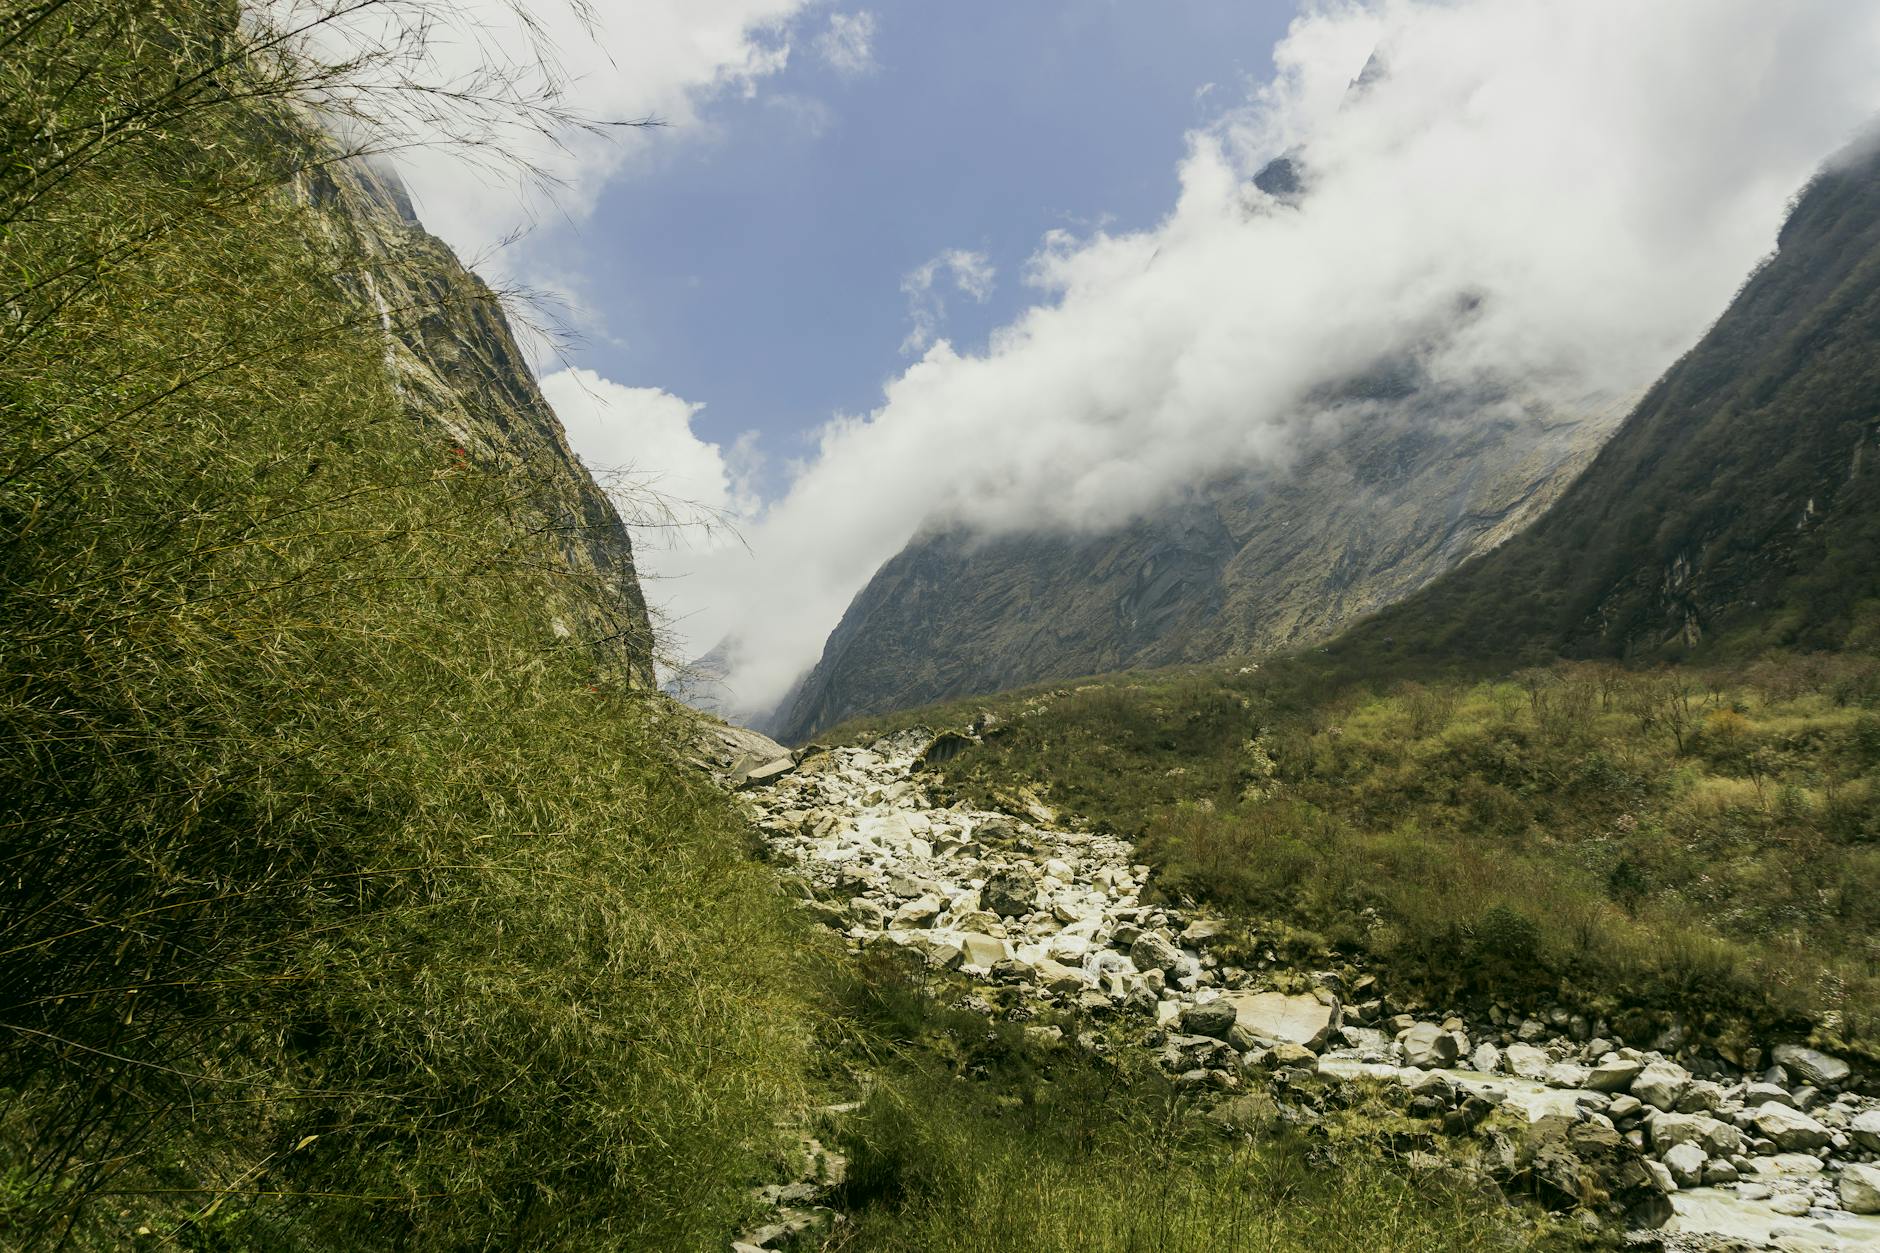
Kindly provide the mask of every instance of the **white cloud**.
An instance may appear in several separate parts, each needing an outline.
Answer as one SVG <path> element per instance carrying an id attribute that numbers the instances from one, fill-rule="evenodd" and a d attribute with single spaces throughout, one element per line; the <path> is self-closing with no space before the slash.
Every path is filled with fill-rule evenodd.
<path id="1" fill-rule="evenodd" d="M 959 249 L 943 251 L 903 277 L 901 291 L 908 296 L 911 328 L 902 345 L 903 353 L 917 354 L 925 352 L 935 343 L 946 315 L 945 290 L 935 286 L 943 276 L 950 279 L 953 290 L 983 304 L 990 296 L 995 286 L 996 270 L 985 253 Z"/>
<path id="2" fill-rule="evenodd" d="M 831 15 L 827 29 L 816 40 L 816 50 L 825 62 L 838 72 L 849 75 L 862 74 L 874 69 L 873 48 L 877 20 L 871 11 L 863 10 L 852 14 L 836 13 Z"/>
<path id="3" fill-rule="evenodd" d="M 466 103 L 444 106 L 440 94 L 406 98 L 404 105 L 385 95 L 379 107 L 394 133 L 417 144 L 395 155 L 426 225 L 468 260 L 484 260 L 505 239 L 555 214 L 578 220 L 589 214 L 601 190 L 638 151 L 700 127 L 699 104 L 716 92 L 747 92 L 788 63 L 788 24 L 815 0 L 641 0 L 588 4 L 580 0 L 409 0 L 269 0 L 270 16 L 289 27 L 314 23 L 315 45 L 328 54 L 391 46 L 404 51 L 381 62 L 367 81 L 383 87 L 401 79 L 503 99 L 527 98 L 551 103 L 553 110 L 608 124 L 652 118 L 666 125 L 650 132 L 607 125 L 600 134 L 545 111 L 528 115 Z M 546 182 L 518 181 L 515 162 L 532 166 Z M 473 144 L 488 139 L 506 155 L 498 162 Z"/>
<path id="4" fill-rule="evenodd" d="M 656 388 L 629 387 L 608 380 L 586 368 L 571 368 L 545 376 L 540 385 L 583 463 L 610 492 L 633 531 L 636 560 L 648 597 L 686 645 L 692 642 L 685 623 L 700 607 L 686 577 L 703 555 L 739 547 L 738 529 L 758 506 L 747 482 L 755 466 L 755 449 L 748 435 L 728 450 L 698 437 L 690 423 L 703 407 Z"/>
<path id="5" fill-rule="evenodd" d="M 1773 238 L 1785 200 L 1880 104 L 1880 12 L 1845 0 L 1573 0 L 1327 0 L 1309 5 L 1275 51 L 1276 79 L 1216 126 L 1192 136 L 1173 208 L 1152 230 L 1047 238 L 1029 270 L 1044 299 L 971 356 L 937 341 L 888 388 L 874 413 L 830 421 L 791 486 L 746 533 L 753 552 L 717 550 L 696 561 L 697 639 L 735 638 L 734 685 L 754 708 L 775 700 L 813 659 L 853 593 L 928 519 L 962 522 L 987 532 L 1114 525 L 1224 468 L 1280 459 L 1324 412 L 1307 398 L 1392 353 L 1416 351 L 1439 381 L 1512 380 L 1530 397 L 1570 414 L 1613 402 L 1646 384 L 1713 319 Z M 1295 151 L 1309 184 L 1297 208 L 1277 203 L 1248 185 L 1265 160 Z M 1389 73 L 1358 94 L 1349 87 L 1376 48 L 1387 49 Z"/>

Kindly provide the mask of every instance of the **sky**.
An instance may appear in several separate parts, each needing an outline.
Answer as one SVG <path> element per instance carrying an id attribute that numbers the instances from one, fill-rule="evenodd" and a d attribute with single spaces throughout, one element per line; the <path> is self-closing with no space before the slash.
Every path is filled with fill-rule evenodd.
<path id="1" fill-rule="evenodd" d="M 1324 402 L 1328 387 L 1393 354 L 1413 353 L 1439 383 L 1506 387 L 1518 412 L 1593 413 L 1635 394 L 1699 336 L 1773 242 L 1786 205 L 1808 176 L 1880 112 L 1880 6 L 1825 0 L 1128 0 L 615 0 L 586 25 L 529 9 L 563 52 L 562 100 L 597 117 L 660 117 L 667 125 L 611 135 L 505 133 L 563 181 L 522 206 L 510 187 L 427 150 L 400 157 L 426 222 L 494 280 L 556 294 L 579 340 L 535 353 L 543 388 L 580 454 L 641 526 L 638 555 L 675 660 L 726 642 L 730 687 L 746 713 L 772 705 L 811 662 L 854 593 L 920 528 L 944 524 L 988 534 L 1111 528 L 1168 502 L 1223 468 L 1280 463 L 1310 434 L 1372 416 Z M 448 67 L 516 53 L 498 0 L 459 0 L 484 19 L 433 59 Z M 1278 200 L 1252 187 L 1252 175 L 1283 153 L 1305 172 L 1302 196 Z"/>

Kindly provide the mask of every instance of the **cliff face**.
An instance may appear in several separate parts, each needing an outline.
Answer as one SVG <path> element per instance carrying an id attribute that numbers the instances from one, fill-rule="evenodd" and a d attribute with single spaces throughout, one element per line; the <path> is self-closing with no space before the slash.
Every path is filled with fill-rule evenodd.
<path id="1" fill-rule="evenodd" d="M 585 642 L 635 686 L 651 686 L 653 640 L 627 528 L 607 495 L 581 465 L 536 383 L 495 293 L 419 222 L 397 177 L 364 161 L 324 164 L 300 179 L 298 194 L 320 209 L 336 254 L 354 259 L 340 280 L 387 332 L 387 362 L 415 420 L 442 428 L 467 460 L 500 467 L 519 488 L 504 523 L 520 534 L 551 535 L 558 545 L 568 579 L 555 581 L 557 629 Z"/>
<path id="2" fill-rule="evenodd" d="M 1189 499 L 1114 533 L 1091 536 L 1014 536 L 985 541 L 954 530 L 921 537 L 884 566 L 851 604 L 817 664 L 781 707 L 770 728 L 782 739 L 799 741 L 844 718 L 1034 682 L 1123 668 L 1201 661 L 1323 639 L 1354 618 L 1374 611 L 1505 540 L 1547 506 L 1591 456 L 1610 419 L 1484 415 L 1484 398 L 1441 396 L 1413 386 L 1397 395 L 1362 395 L 1340 431 L 1305 449 L 1292 465 L 1210 485 Z"/>
<path id="3" fill-rule="evenodd" d="M 1674 656 L 1737 629 L 1759 632 L 1764 643 L 1812 649 L 1880 644 L 1880 157 L 1869 147 L 1824 171 L 1798 199 L 1773 258 L 1755 273 L 1703 340 L 1662 377 L 1559 503 L 1521 537 L 1353 633 L 1349 649 L 1508 657 L 1551 653 Z"/>

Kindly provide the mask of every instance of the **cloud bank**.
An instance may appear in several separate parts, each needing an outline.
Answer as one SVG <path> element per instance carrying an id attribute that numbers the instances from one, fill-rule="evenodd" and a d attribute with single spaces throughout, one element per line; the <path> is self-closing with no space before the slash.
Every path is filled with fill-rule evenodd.
<path id="1" fill-rule="evenodd" d="M 309 31 L 305 46 L 331 60 L 376 50 L 379 58 L 351 95 L 383 118 L 398 149 L 392 160 L 409 184 L 424 224 L 480 268 L 508 269 L 492 249 L 551 216 L 579 220 L 588 215 L 602 190 L 651 141 L 700 128 L 699 104 L 716 92 L 755 91 L 757 83 L 786 66 L 790 23 L 816 0 L 383 0 L 269 0 L 268 13 L 279 26 Z M 606 124 L 653 119 L 663 124 L 659 131 L 584 127 L 575 118 Z M 872 24 L 864 24 L 847 41 L 865 55 Z M 400 98 L 384 89 L 401 82 L 422 85 L 424 92 Z M 518 100 L 542 106 L 524 112 L 508 106 Z"/>
<path id="2" fill-rule="evenodd" d="M 973 353 L 939 340 L 889 385 L 873 413 L 837 416 L 821 429 L 787 490 L 744 528 L 749 547 L 696 553 L 686 588 L 687 634 L 699 650 L 729 639 L 730 686 L 747 710 L 769 708 L 813 660 L 851 597 L 923 524 L 963 525 L 984 532 L 1117 526 L 1224 468 L 1282 461 L 1321 412 L 1308 398 L 1394 354 L 1416 351 L 1436 384 L 1518 379 L 1526 394 L 1564 414 L 1604 408 L 1642 388 L 1700 334 L 1773 240 L 1788 197 L 1880 107 L 1880 10 L 1839 0 L 1572 0 L 1384 0 L 1308 4 L 1275 51 L 1273 81 L 1190 140 L 1166 218 L 1141 232 L 1048 235 L 1027 270 L 1040 300 Z M 1295 203 L 1258 191 L 1251 177 L 1281 154 L 1293 157 L 1305 189 Z"/>

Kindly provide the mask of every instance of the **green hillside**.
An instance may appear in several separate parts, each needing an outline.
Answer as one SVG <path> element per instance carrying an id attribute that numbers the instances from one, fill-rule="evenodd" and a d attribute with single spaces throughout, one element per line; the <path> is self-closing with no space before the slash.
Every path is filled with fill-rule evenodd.
<path id="1" fill-rule="evenodd" d="M 746 828 L 725 799 L 675 763 L 682 732 L 641 684 L 644 619 L 618 519 L 572 460 L 524 373 L 491 295 L 367 188 L 368 179 L 297 119 L 313 67 L 269 58 L 217 0 L 78 0 L 0 8 L 0 606 L 0 848 L 0 1246 L 131 1247 L 140 1228 L 168 1248 L 696 1248 L 730 1229 L 784 1106 L 805 1081 L 800 929 L 747 851 Z M 479 344 L 489 363 L 436 354 Z"/>

